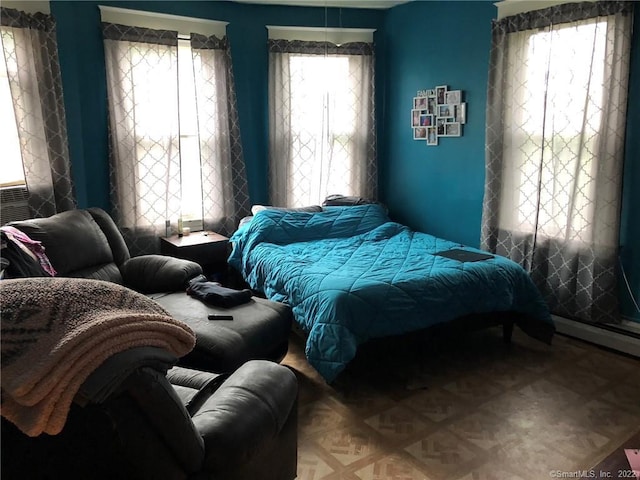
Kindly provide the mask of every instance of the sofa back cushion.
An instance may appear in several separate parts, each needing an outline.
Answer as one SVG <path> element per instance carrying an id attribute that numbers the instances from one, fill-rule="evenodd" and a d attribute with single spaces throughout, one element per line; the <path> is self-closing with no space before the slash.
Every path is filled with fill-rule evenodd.
<path id="1" fill-rule="evenodd" d="M 112 252 L 107 238 L 89 212 L 82 210 L 69 210 L 50 217 L 14 222 L 10 224 L 22 231 L 34 240 L 40 241 L 45 248 L 45 252 L 59 276 L 78 276 L 75 271 L 91 271 L 114 262 Z M 119 270 L 116 265 L 115 270 Z"/>
<path id="2" fill-rule="evenodd" d="M 117 266 L 121 267 L 126 261 L 130 259 L 130 252 L 121 233 L 111 217 L 108 213 L 101 209 L 96 207 L 92 207 L 87 209 L 87 210 L 98 225 L 107 239 L 112 253 L 113 259 Z"/>

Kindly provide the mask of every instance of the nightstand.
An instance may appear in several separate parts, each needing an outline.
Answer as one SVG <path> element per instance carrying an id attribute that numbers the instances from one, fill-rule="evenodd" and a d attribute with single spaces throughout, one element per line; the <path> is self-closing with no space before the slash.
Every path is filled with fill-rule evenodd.
<path id="1" fill-rule="evenodd" d="M 160 248 L 161 254 L 194 261 L 202 266 L 204 272 L 206 276 L 219 275 L 226 276 L 227 266 L 227 258 L 230 252 L 229 238 L 222 235 L 211 231 L 205 231 L 203 232 L 193 232 L 189 235 L 181 236 L 176 235 L 160 238 Z"/>

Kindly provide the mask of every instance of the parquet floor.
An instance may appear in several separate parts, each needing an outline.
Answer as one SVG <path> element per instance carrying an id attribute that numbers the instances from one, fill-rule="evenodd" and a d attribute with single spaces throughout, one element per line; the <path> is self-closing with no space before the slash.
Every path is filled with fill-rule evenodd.
<path id="1" fill-rule="evenodd" d="M 292 333 L 289 353 L 283 362 L 296 372 L 299 382 L 299 436 L 298 479 L 303 480 L 538 480 L 554 478 L 617 478 L 617 472 L 578 472 L 586 476 L 578 477 L 575 472 L 592 468 L 616 451 L 640 430 L 640 361 L 556 334 L 552 347 L 528 338 L 516 328 L 511 347 L 503 346 L 500 329 L 490 329 L 455 338 L 402 338 L 366 346 L 332 385 L 327 385 L 304 358 L 304 340 Z"/>

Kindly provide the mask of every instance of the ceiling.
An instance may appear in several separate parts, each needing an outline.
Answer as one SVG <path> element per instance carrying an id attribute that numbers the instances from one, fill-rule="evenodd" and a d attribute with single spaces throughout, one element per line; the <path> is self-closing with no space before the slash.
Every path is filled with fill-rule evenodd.
<path id="1" fill-rule="evenodd" d="M 248 3 L 270 5 L 304 6 L 311 7 L 328 7 L 351 8 L 386 9 L 393 7 L 400 4 L 406 3 L 412 0 L 235 0 L 241 3 Z"/>

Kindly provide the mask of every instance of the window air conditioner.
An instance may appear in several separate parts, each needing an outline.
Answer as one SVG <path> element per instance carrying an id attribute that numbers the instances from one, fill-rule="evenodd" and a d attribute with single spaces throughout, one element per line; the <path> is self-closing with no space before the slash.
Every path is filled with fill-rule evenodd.
<path id="1" fill-rule="evenodd" d="M 13 221 L 25 220 L 31 218 L 31 213 L 27 202 L 28 196 L 27 189 L 23 186 L 16 187 L 10 187 L 0 188 L 0 226 Z"/>

